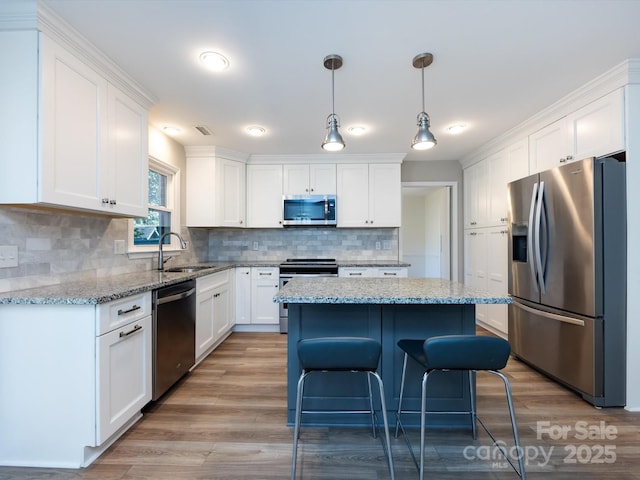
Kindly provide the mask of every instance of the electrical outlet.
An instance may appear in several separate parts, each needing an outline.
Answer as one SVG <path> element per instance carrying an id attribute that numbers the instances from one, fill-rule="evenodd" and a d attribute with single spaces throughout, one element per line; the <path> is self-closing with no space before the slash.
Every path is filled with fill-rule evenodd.
<path id="1" fill-rule="evenodd" d="M 259 243 L 258 241 L 254 241 L 253 244 L 253 250 L 256 250 L 256 252 L 259 248 Z"/>
<path id="2" fill-rule="evenodd" d="M 0 247 L 0 268 L 9 268 L 18 266 L 18 247 L 13 245 L 5 245 Z"/>
<path id="3" fill-rule="evenodd" d="M 387 240 L 386 240 L 384 241 L 383 242 L 383 249 L 386 250 L 391 250 L 391 241 Z"/>
<path id="4" fill-rule="evenodd" d="M 381 249 L 381 245 L 380 241 L 376 241 L 375 246 L 376 250 L 380 250 Z"/>
<path id="5" fill-rule="evenodd" d="M 125 241 L 123 240 L 115 240 L 114 243 L 114 254 L 118 255 L 123 254 L 125 254 Z"/>

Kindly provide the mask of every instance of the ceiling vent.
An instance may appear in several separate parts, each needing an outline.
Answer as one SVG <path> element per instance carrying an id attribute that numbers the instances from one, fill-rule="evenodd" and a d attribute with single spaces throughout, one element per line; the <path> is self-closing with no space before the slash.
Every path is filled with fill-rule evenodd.
<path id="1" fill-rule="evenodd" d="M 199 131 L 202 135 L 207 136 L 213 135 L 213 132 L 208 128 L 210 127 L 199 125 L 195 125 L 194 128 Z"/>

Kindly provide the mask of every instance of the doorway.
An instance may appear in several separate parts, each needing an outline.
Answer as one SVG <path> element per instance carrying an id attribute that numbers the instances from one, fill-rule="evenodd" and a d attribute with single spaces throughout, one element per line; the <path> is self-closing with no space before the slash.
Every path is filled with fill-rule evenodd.
<path id="1" fill-rule="evenodd" d="M 457 253 L 457 182 L 404 182 L 402 186 L 402 227 L 400 231 L 400 259 L 410 264 L 409 277 L 431 277 L 458 280 Z"/>

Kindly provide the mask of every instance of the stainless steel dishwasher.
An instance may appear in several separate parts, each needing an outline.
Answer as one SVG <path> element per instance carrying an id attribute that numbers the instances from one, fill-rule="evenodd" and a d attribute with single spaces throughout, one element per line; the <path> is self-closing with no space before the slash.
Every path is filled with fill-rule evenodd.
<path id="1" fill-rule="evenodd" d="M 195 279 L 153 290 L 153 387 L 152 400 L 156 400 L 161 396 L 195 364 L 195 353 L 196 282 Z"/>

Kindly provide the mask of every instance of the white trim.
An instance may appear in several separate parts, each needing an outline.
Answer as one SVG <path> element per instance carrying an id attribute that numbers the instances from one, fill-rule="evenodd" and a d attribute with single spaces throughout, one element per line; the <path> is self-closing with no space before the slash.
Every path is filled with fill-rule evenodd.
<path id="1" fill-rule="evenodd" d="M 180 170 L 174 166 L 149 155 L 149 164 L 148 169 L 156 171 L 171 178 L 171 181 L 167 191 L 167 208 L 162 210 L 171 211 L 171 231 L 179 232 L 181 227 L 180 218 Z M 136 246 L 133 241 L 134 219 L 128 220 L 127 251 L 129 258 L 146 258 L 151 257 L 158 252 L 158 245 L 152 245 Z M 168 257 L 178 254 L 181 250 L 178 239 L 174 236 L 170 236 L 170 244 L 163 247 L 163 252 Z"/>
<path id="2" fill-rule="evenodd" d="M 247 163 L 249 156 L 249 154 L 228 149 L 223 147 L 215 146 L 184 146 L 186 158 L 194 158 L 209 157 L 224 158 L 230 160 L 238 161 L 243 163 Z"/>
<path id="3" fill-rule="evenodd" d="M 459 281 L 459 226 L 458 203 L 458 181 L 424 181 L 422 182 L 401 182 L 401 188 L 430 187 L 451 187 L 451 216 L 450 220 L 451 230 L 450 261 L 451 281 Z M 398 252 L 400 261 L 402 258 L 402 243 L 401 239 L 402 229 L 400 226 Z"/>
<path id="4" fill-rule="evenodd" d="M 297 155 L 250 155 L 248 164 L 298 164 L 329 163 L 344 164 L 361 163 L 365 164 L 376 163 L 402 163 L 407 153 L 390 153 L 388 154 L 319 154 Z"/>

